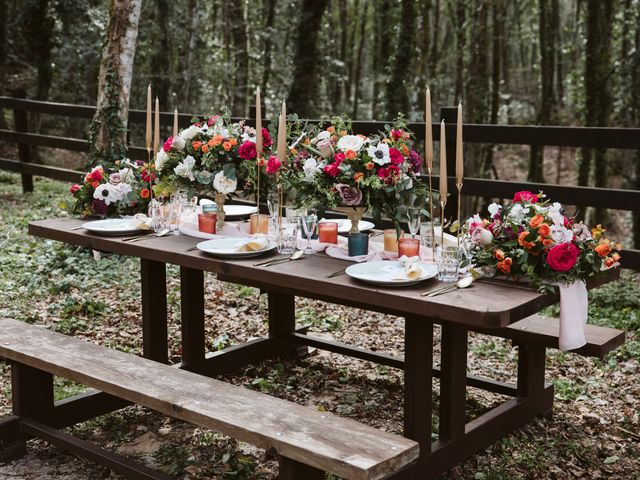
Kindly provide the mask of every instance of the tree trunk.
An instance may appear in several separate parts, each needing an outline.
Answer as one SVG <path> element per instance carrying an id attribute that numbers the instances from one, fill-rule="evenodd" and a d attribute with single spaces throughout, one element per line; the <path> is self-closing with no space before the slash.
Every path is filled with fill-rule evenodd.
<path id="1" fill-rule="evenodd" d="M 439 56 L 439 40 L 438 36 L 440 32 L 439 33 L 440 13 L 440 0 L 435 0 L 434 12 L 433 17 L 433 36 L 431 44 L 430 69 L 431 74 L 434 78 L 437 77 L 438 71 L 437 71 Z"/>
<path id="2" fill-rule="evenodd" d="M 585 74 L 585 100 L 586 126 L 607 126 L 611 109 L 611 94 L 608 80 L 611 70 L 611 57 L 613 13 L 613 3 L 596 0 L 587 0 L 587 32 Z M 579 184 L 585 186 L 588 182 L 592 159 L 595 166 L 595 186 L 605 188 L 607 176 L 607 157 L 605 149 L 595 149 L 593 156 L 589 155 L 583 157 L 583 161 L 579 167 Z M 605 211 L 601 209 L 596 209 L 595 221 L 600 223 L 604 220 Z"/>
<path id="3" fill-rule="evenodd" d="M 268 88 L 271 72 L 271 58 L 273 27 L 277 0 L 267 0 L 267 13 L 265 26 L 264 49 L 264 55 L 262 83 L 262 90 L 268 93 Z"/>
<path id="4" fill-rule="evenodd" d="M 229 3 L 230 8 L 229 12 L 231 21 L 231 31 L 234 55 L 233 56 L 233 63 L 235 70 L 235 76 L 233 102 L 232 113 L 241 117 L 246 117 L 248 114 L 248 52 L 246 26 L 244 15 L 243 3 L 239 1 L 233 1 Z"/>
<path id="5" fill-rule="evenodd" d="M 636 54 L 631 69 L 631 92 L 640 92 L 640 55 Z M 636 249 L 640 249 L 640 211 L 633 212 L 633 229 L 634 245 Z M 633 105 L 632 110 L 632 124 L 636 126 L 640 124 L 640 96 L 636 94 L 631 96 Z M 635 34 L 634 43 L 636 52 L 640 52 L 640 7 L 636 6 Z M 640 191 L 640 150 L 635 152 L 635 178 L 632 184 L 632 188 Z"/>
<path id="6" fill-rule="evenodd" d="M 402 0 L 401 5 L 401 14 L 400 23 L 401 27 L 396 43 L 396 47 L 393 62 L 393 66 L 387 86 L 386 94 L 388 103 L 387 112 L 388 118 L 393 118 L 397 116 L 398 112 L 409 112 L 410 105 L 409 96 L 412 74 L 413 45 L 415 45 L 416 29 L 416 6 L 414 0 Z"/>
<path id="7" fill-rule="evenodd" d="M 360 33 L 355 71 L 353 82 L 354 86 L 353 103 L 353 112 L 352 119 L 358 119 L 358 106 L 360 90 L 360 81 L 362 69 L 362 60 L 365 43 L 366 23 L 367 25 L 368 2 L 365 2 L 360 25 Z"/>
<path id="8" fill-rule="evenodd" d="M 100 67 L 98 93 L 96 109 L 90 128 L 90 149 L 89 160 L 94 166 L 100 162 L 112 163 L 127 156 L 126 132 L 133 68 L 142 0 L 111 0 L 109 8 L 109 20 L 107 26 Z"/>
<path id="9" fill-rule="evenodd" d="M 456 30 L 456 45 L 455 68 L 455 96 L 454 101 L 458 101 L 463 98 L 464 92 L 464 57 L 466 49 L 466 28 L 464 27 L 467 7 L 464 0 L 456 0 L 456 16 L 459 22 L 458 28 Z"/>
<path id="10" fill-rule="evenodd" d="M 374 77 L 372 97 L 372 112 L 374 119 L 378 119 L 383 111 L 381 107 L 384 103 L 380 97 L 380 92 L 387 77 L 390 53 L 391 33 L 392 29 L 388 28 L 387 21 L 390 16 L 393 6 L 390 0 L 378 0 L 374 10 L 375 32 L 374 42 L 375 42 L 373 55 L 374 59 L 372 68 Z"/>
<path id="11" fill-rule="evenodd" d="M 317 41 L 324 12 L 329 0 L 303 0 L 301 7 L 299 23 L 297 29 L 296 52 L 294 56 L 294 71 L 291 88 L 288 98 L 288 110 L 296 112 L 304 117 L 313 117 L 320 113 L 318 109 L 320 102 L 318 96 L 320 71 L 319 67 L 319 57 Z"/>
<path id="12" fill-rule="evenodd" d="M 155 10 L 153 13 L 154 17 L 154 31 L 157 35 L 152 45 L 151 67 L 152 77 L 152 85 L 154 96 L 158 97 L 161 105 L 168 107 L 170 103 L 172 86 L 171 77 L 173 70 L 173 58 L 171 44 L 171 36 L 169 20 L 171 15 L 171 9 L 172 3 L 168 0 L 155 0 L 154 4 Z"/>
<path id="13" fill-rule="evenodd" d="M 0 96 L 5 95 L 7 54 L 8 47 L 7 40 L 7 22 L 3 20 L 0 24 Z M 4 114 L 4 110 L 0 108 L 0 129 L 8 129 Z M 0 11 L 7 12 L 7 4 L 6 0 L 0 0 Z"/>
<path id="14" fill-rule="evenodd" d="M 53 74 L 51 58 L 51 53 L 53 45 L 54 22 L 49 13 L 49 0 L 29 0 L 24 3 L 24 6 L 20 14 L 21 16 L 22 31 L 29 54 L 35 65 L 37 70 L 37 85 L 35 98 L 42 100 L 46 100 L 48 96 Z"/>
<path id="15" fill-rule="evenodd" d="M 182 109 L 191 108 L 191 68 L 196 46 L 198 17 L 196 10 L 197 4 L 196 0 L 188 0 L 187 9 L 189 19 L 186 39 L 187 39 L 185 51 L 182 57 L 183 61 L 182 68 L 182 90 L 183 104 L 179 107 Z"/>
<path id="16" fill-rule="evenodd" d="M 555 65 L 554 56 L 556 48 L 553 24 L 552 6 L 553 0 L 539 0 L 539 34 L 540 56 L 540 102 L 536 124 L 541 125 L 550 125 L 552 118 L 552 109 L 555 104 L 554 83 Z M 528 181 L 544 183 L 544 146 L 531 145 Z"/>

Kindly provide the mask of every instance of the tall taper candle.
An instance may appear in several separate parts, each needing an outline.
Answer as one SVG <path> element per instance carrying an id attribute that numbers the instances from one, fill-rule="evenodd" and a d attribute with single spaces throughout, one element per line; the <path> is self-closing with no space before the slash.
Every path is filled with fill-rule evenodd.
<path id="1" fill-rule="evenodd" d="M 148 85 L 147 98 L 146 123 L 146 147 L 149 152 L 152 147 L 152 95 L 151 84 Z"/>
<path id="2" fill-rule="evenodd" d="M 159 100 L 156 96 L 155 105 L 155 116 L 154 129 L 153 150 L 155 156 L 158 153 L 160 144 L 160 124 Z"/>
<path id="3" fill-rule="evenodd" d="M 445 120 L 443 120 L 441 121 L 440 144 L 440 177 L 439 181 L 440 189 L 440 202 L 446 203 L 447 195 L 447 170 L 446 147 Z"/>
<path id="4" fill-rule="evenodd" d="M 432 128 L 431 105 L 431 101 L 430 90 L 427 86 L 426 92 L 425 117 L 425 156 L 426 166 L 428 171 L 432 168 L 433 156 L 433 147 Z"/>
<path id="5" fill-rule="evenodd" d="M 458 106 L 457 119 L 456 144 L 456 184 L 462 184 L 464 175 L 463 145 L 462 126 L 462 106 L 461 101 Z"/>
<path id="6" fill-rule="evenodd" d="M 286 105 L 283 100 L 282 108 L 279 120 L 277 151 L 277 156 L 281 163 L 285 163 L 287 153 L 286 136 Z"/>
<path id="7" fill-rule="evenodd" d="M 176 107 L 174 110 L 173 129 L 173 137 L 176 137 L 178 134 L 178 111 Z"/>
<path id="8" fill-rule="evenodd" d="M 256 93 L 256 147 L 257 157 L 259 160 L 262 156 L 263 145 L 262 128 L 261 98 L 260 88 L 258 86 Z"/>

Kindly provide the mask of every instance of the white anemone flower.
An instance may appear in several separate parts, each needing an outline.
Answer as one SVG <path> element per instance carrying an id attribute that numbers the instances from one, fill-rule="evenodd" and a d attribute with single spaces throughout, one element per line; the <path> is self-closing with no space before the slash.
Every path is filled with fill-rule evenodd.
<path id="1" fill-rule="evenodd" d="M 122 197 L 116 186 L 109 183 L 105 183 L 98 186 L 95 190 L 93 194 L 93 198 L 104 201 L 107 206 L 113 203 L 116 203 L 122 199 Z"/>
<path id="2" fill-rule="evenodd" d="M 391 161 L 389 153 L 389 147 L 386 143 L 380 142 L 375 146 L 369 146 L 367 149 L 367 153 L 371 158 L 373 162 L 379 165 L 385 165 Z"/>
<path id="3" fill-rule="evenodd" d="M 255 129 L 251 127 L 245 126 L 243 130 L 243 132 L 241 138 L 243 142 L 249 141 L 255 143 L 256 143 L 256 133 L 257 135 L 256 129 Z"/>

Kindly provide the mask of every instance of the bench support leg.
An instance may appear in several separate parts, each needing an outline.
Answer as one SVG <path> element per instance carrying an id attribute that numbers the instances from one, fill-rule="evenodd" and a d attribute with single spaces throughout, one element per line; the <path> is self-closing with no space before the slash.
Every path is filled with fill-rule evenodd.
<path id="1" fill-rule="evenodd" d="M 280 456 L 278 480 L 324 480 L 325 476 L 323 471 L 288 458 Z"/>
<path id="2" fill-rule="evenodd" d="M 141 286 L 143 330 L 143 357 L 163 363 L 168 363 L 167 316 L 166 273 L 165 263 L 141 259 Z"/>
<path id="3" fill-rule="evenodd" d="M 181 283 L 181 314 L 182 336 L 182 368 L 189 370 L 196 370 L 203 365 L 205 360 L 204 301 L 204 272 L 201 270 L 197 270 L 185 267 L 181 267 L 180 271 Z"/>
<path id="4" fill-rule="evenodd" d="M 16 416 L 10 416 L 0 420 L 0 463 L 5 463 L 20 458 L 26 454 L 26 444 L 20 429 L 20 419 Z"/>

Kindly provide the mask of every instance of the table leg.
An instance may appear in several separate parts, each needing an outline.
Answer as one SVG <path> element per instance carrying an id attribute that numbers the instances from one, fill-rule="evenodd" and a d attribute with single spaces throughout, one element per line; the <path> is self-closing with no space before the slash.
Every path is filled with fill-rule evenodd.
<path id="1" fill-rule="evenodd" d="M 279 462 L 279 471 L 278 480 L 324 480 L 325 476 L 323 471 L 288 458 L 281 456 Z"/>
<path id="2" fill-rule="evenodd" d="M 433 323 L 426 318 L 409 317 L 405 318 L 405 350 L 404 379 L 404 435 L 420 444 L 421 458 L 426 458 L 431 450 L 432 404 Z"/>
<path id="3" fill-rule="evenodd" d="M 440 441 L 451 441 L 463 436 L 465 432 L 466 380 L 468 331 L 463 327 L 443 323 L 441 338 L 441 377 L 440 384 L 439 437 Z"/>
<path id="4" fill-rule="evenodd" d="M 549 396 L 545 396 L 545 372 L 546 350 L 544 346 L 528 344 L 518 344 L 518 373 L 517 390 L 518 398 L 526 398 L 531 399 L 534 403 L 543 402 Z M 552 412 L 553 405 L 552 401 L 547 405 L 541 403 L 543 410 L 542 416 L 550 419 Z"/>
<path id="5" fill-rule="evenodd" d="M 143 357 L 164 363 L 168 363 L 167 315 L 166 274 L 165 263 L 141 259 L 141 284 L 143 331 Z"/>
<path id="6" fill-rule="evenodd" d="M 268 292 L 269 324 L 269 338 L 278 341 L 278 344 L 282 346 L 282 353 L 294 355 L 297 354 L 304 354 L 307 350 L 307 346 L 302 346 L 296 347 L 293 343 L 295 331 L 295 297 L 292 295 L 272 292 Z"/>
<path id="7" fill-rule="evenodd" d="M 198 368 L 205 360 L 204 305 L 204 272 L 201 270 L 197 270 L 185 267 L 180 267 L 181 287 L 181 316 L 182 338 L 182 362 L 183 368 L 190 369 Z"/>

